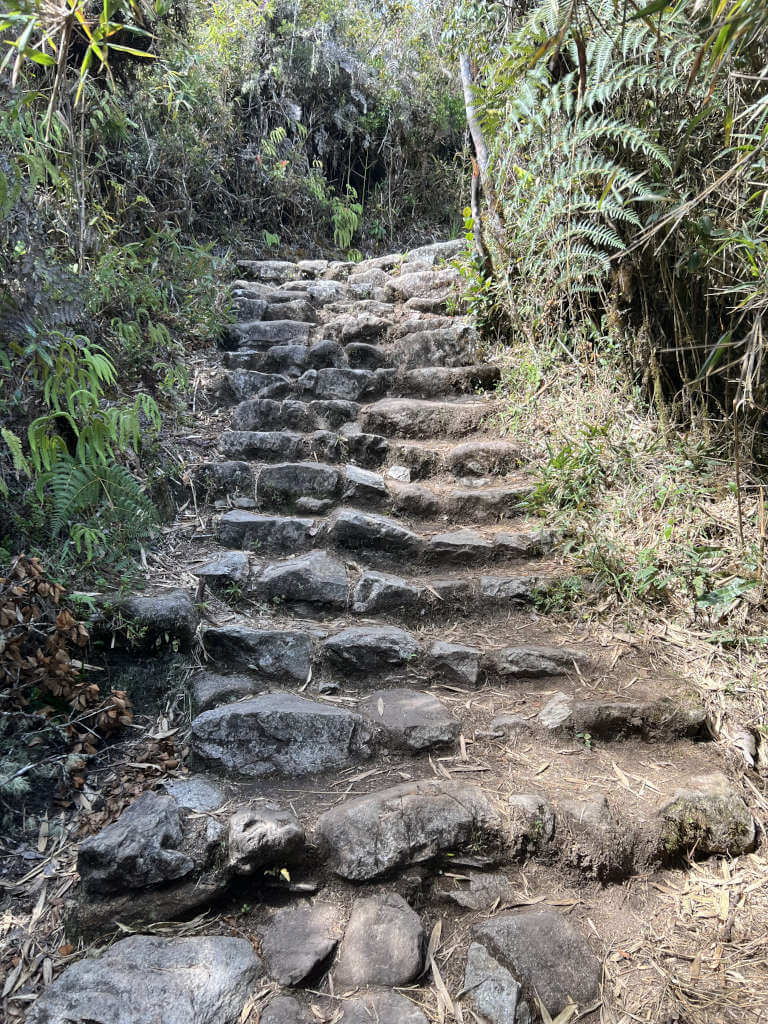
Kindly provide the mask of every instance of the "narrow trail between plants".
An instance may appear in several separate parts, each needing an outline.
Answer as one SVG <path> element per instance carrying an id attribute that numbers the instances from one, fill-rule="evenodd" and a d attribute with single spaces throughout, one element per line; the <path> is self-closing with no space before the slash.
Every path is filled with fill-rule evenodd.
<path id="1" fill-rule="evenodd" d="M 244 261 L 233 291 L 241 321 L 227 329 L 221 360 L 211 364 L 197 400 L 212 407 L 196 437 L 212 454 L 192 469 L 190 500 L 167 539 L 168 587 L 125 602 L 144 643 L 198 640 L 199 667 L 189 677 L 188 757 L 156 790 L 145 792 L 113 823 L 81 843 L 68 934 L 91 940 L 121 928 L 132 932 L 99 957 L 69 966 L 32 1006 L 28 1024 L 90 1019 L 195 1024 L 502 1022 L 647 1019 L 642 974 L 622 970 L 645 923 L 671 913 L 664 896 L 705 857 L 743 854 L 755 844 L 755 823 L 694 699 L 646 660 L 542 616 L 539 599 L 558 576 L 557 537 L 523 511 L 533 481 L 513 440 L 500 440 L 492 422 L 499 365 L 484 358 L 472 325 L 461 314 L 461 280 L 448 261 L 461 244 L 443 243 L 362 263 Z M 618 990 L 633 1017 L 607 1015 Z"/>

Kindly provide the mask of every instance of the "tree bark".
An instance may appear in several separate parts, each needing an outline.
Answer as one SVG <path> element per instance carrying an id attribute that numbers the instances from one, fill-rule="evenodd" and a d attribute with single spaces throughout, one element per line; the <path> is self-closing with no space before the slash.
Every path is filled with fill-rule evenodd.
<path id="1" fill-rule="evenodd" d="M 490 226 L 498 244 L 504 246 L 505 224 L 500 202 L 490 173 L 488 147 L 478 118 L 474 96 L 474 80 L 469 55 L 461 54 L 459 60 L 467 121 L 475 152 L 480 183 L 488 201 Z"/>

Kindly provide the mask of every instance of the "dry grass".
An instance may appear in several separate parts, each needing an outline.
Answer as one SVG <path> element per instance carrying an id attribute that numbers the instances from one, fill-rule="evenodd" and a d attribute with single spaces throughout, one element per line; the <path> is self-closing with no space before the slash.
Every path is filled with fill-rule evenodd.
<path id="1" fill-rule="evenodd" d="M 712 733 L 730 749 L 729 756 L 764 837 L 768 806 L 765 796 L 768 761 L 768 608 L 765 592 L 765 508 L 762 481 L 742 469 L 738 479 L 730 451 L 731 441 L 708 422 L 697 423 L 686 432 L 665 426 L 629 392 L 616 365 L 574 362 L 524 346 L 500 356 L 508 368 L 502 392 L 509 410 L 500 427 L 523 445 L 543 480 L 541 511 L 557 522 L 568 538 L 563 559 L 574 585 L 553 600 L 550 613 L 564 620 L 591 623 L 644 653 L 699 694 L 709 711 Z M 741 1024 L 768 1020 L 768 972 L 765 937 L 768 926 L 768 860 L 756 853 L 733 862 L 712 860 L 655 886 L 667 907 L 631 945 L 607 949 L 602 1024 Z"/>

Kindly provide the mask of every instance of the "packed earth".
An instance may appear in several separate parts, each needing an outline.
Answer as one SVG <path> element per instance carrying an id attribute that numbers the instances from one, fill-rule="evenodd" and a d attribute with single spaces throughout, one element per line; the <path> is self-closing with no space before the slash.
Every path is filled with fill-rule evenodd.
<path id="1" fill-rule="evenodd" d="M 713 742 L 706 714 L 692 692 L 633 648 L 548 620 L 541 600 L 557 580 L 556 533 L 520 510 L 532 482 L 514 441 L 500 440 L 491 425 L 500 367 L 463 311 L 462 282 L 450 261 L 464 243 L 444 242 L 364 262 L 243 261 L 231 290 L 240 316 L 198 379 L 198 429 L 189 439 L 203 454 L 189 472 L 189 497 L 164 539 L 165 576 L 144 593 L 115 602 L 133 654 L 120 656 L 146 696 L 136 714 L 161 712 L 152 740 L 175 750 L 160 773 L 129 751 L 126 763 L 140 781 L 111 811 L 108 799 L 86 789 L 80 803 L 104 823 L 83 837 L 62 875 L 53 850 L 32 871 L 43 906 L 55 890 L 54 954 L 40 997 L 9 1003 L 9 1019 L 35 1024 L 423 1024 L 440 1021 L 489 1024 L 615 1020 L 660 1021 L 645 997 L 647 977 L 632 964 L 638 938 L 670 916 L 667 895 L 696 875 L 697 862 L 722 856 L 722 870 L 755 847 L 756 826 L 723 747 Z M 723 932 L 734 924 L 725 889 L 714 918 Z M 126 767 L 104 764 L 104 793 Z M 25 994 L 20 971 L 3 994 Z"/>

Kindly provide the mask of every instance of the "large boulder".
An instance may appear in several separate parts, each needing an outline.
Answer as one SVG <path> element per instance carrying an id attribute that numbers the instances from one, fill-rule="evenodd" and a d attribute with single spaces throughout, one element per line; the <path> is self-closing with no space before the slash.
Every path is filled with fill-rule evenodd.
<path id="1" fill-rule="evenodd" d="M 68 967 L 43 993 L 27 1013 L 27 1024 L 239 1024 L 244 1006 L 262 973 L 261 963 L 250 943 L 243 939 L 220 936 L 200 938 L 168 938 L 134 935 L 117 942 L 98 957 L 88 957 Z"/>

